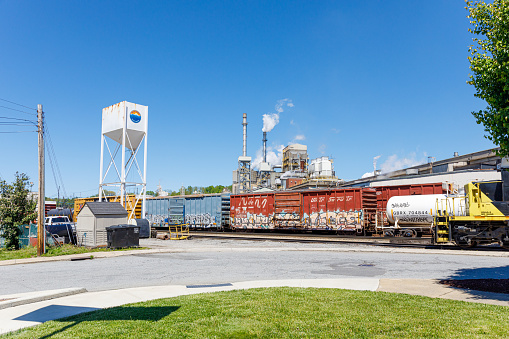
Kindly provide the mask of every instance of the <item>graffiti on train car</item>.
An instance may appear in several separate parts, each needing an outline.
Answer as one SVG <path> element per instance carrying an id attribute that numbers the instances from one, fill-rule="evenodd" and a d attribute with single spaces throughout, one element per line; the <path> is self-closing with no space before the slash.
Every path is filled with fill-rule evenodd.
<path id="1" fill-rule="evenodd" d="M 166 216 L 153 214 L 148 214 L 147 217 L 147 219 L 151 225 L 156 224 L 161 224 L 163 223 Z"/>
<path id="2" fill-rule="evenodd" d="M 306 228 L 313 229 L 341 230 L 350 231 L 362 228 L 363 215 L 362 211 L 322 211 L 309 214 L 304 213 L 303 224 Z"/>
<path id="3" fill-rule="evenodd" d="M 251 229 L 268 229 L 273 228 L 272 224 L 270 221 L 270 217 L 260 214 L 252 214 L 248 212 L 246 213 L 240 213 L 233 217 L 231 221 L 232 228 Z"/>
<path id="4" fill-rule="evenodd" d="M 171 225 L 178 225 L 183 223 L 184 222 L 184 218 L 181 216 L 169 216 L 166 220 L 165 218 L 165 222 L 167 222 Z"/>
<path id="5" fill-rule="evenodd" d="M 301 227 L 301 220 L 300 215 L 295 212 L 287 212 L 283 211 L 281 212 L 276 214 L 275 217 L 276 223 L 276 227 L 287 228 Z"/>
<path id="6" fill-rule="evenodd" d="M 217 224 L 215 218 L 208 213 L 203 213 L 205 214 L 186 214 L 185 219 L 185 223 L 189 224 L 191 226 L 197 226 L 208 227 L 213 226 Z"/>

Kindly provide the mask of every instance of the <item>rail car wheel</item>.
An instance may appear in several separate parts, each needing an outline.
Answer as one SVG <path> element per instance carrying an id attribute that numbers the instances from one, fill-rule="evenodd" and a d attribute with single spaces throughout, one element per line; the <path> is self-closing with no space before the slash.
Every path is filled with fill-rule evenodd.
<path id="1" fill-rule="evenodd" d="M 477 246 L 477 242 L 472 240 L 468 241 L 467 240 L 463 240 L 459 235 L 456 235 L 454 238 L 457 246 L 463 249 L 473 248 Z"/>
<path id="2" fill-rule="evenodd" d="M 390 237 L 394 237 L 395 235 L 394 236 L 394 231 L 390 230 L 389 231 L 385 231 L 384 234 L 384 236 Z"/>
<path id="3" fill-rule="evenodd" d="M 406 229 L 402 232 L 402 236 L 405 237 L 415 237 L 417 236 L 417 232 L 413 229 Z"/>

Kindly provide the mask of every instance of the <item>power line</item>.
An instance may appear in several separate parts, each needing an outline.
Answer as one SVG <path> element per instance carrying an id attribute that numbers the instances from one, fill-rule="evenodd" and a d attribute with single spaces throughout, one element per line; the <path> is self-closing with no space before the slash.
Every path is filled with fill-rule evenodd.
<path id="1" fill-rule="evenodd" d="M 4 99 L 0 98 L 0 100 L 16 105 L 29 109 L 36 111 L 38 110 L 34 108 L 33 108 L 23 105 L 17 103 Z"/>
<path id="2" fill-rule="evenodd" d="M 49 131 L 47 121 L 45 125 L 45 132 L 47 136 L 46 141 L 47 139 L 48 149 L 48 153 L 56 186 L 57 186 L 57 191 L 59 188 L 58 181 L 59 181 L 63 191 L 63 197 L 67 196 L 64 183 L 58 163 L 51 136 Z"/>
<path id="3" fill-rule="evenodd" d="M 11 132 L 0 132 L 1 133 L 5 134 L 8 133 L 36 133 L 39 131 L 13 131 Z"/>
<path id="4" fill-rule="evenodd" d="M 24 119 L 16 118 L 1 116 L 0 115 L 0 119 L 4 119 L 20 121 L 29 122 L 34 124 L 37 125 L 37 122 L 36 121 Z"/>
<path id="5" fill-rule="evenodd" d="M 23 126 L 27 127 L 32 126 L 37 127 L 37 124 L 33 121 L 25 119 L 14 118 L 8 117 L 0 116 L 0 119 L 5 119 L 9 121 L 4 121 L 0 120 L 0 126 Z M 1 133 L 18 133 L 33 132 L 37 132 L 35 131 L 2 131 Z"/>
<path id="6" fill-rule="evenodd" d="M 32 113 L 20 110 L 5 106 L 0 106 L 2 108 L 8 109 L 10 110 L 19 112 L 30 115 L 37 116 L 37 114 Z"/>

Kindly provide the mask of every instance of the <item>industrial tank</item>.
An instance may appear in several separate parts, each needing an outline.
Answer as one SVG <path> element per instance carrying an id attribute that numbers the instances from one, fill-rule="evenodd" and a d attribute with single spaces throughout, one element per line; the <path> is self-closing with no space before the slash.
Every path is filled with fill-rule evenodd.
<path id="1" fill-rule="evenodd" d="M 386 209 L 388 221 L 392 224 L 405 225 L 431 225 L 433 222 L 433 217 L 437 215 L 437 206 L 439 211 L 446 210 L 447 205 L 447 211 L 453 211 L 456 216 L 466 215 L 465 200 L 465 196 L 449 196 L 442 194 L 432 194 L 428 195 L 393 196 L 388 200 Z"/>

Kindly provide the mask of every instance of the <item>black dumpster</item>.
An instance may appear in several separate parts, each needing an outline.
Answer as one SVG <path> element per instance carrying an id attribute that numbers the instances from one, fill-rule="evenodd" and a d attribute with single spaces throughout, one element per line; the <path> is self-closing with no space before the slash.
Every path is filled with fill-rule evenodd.
<path id="1" fill-rule="evenodd" d="M 139 247 L 139 235 L 140 227 L 133 225 L 113 225 L 115 226 L 106 227 L 107 235 L 107 247 L 110 248 Z"/>
<path id="2" fill-rule="evenodd" d="M 139 226 L 140 227 L 139 238 L 149 238 L 150 236 L 150 228 L 149 221 L 146 219 L 134 219 L 135 221 L 135 225 Z"/>

